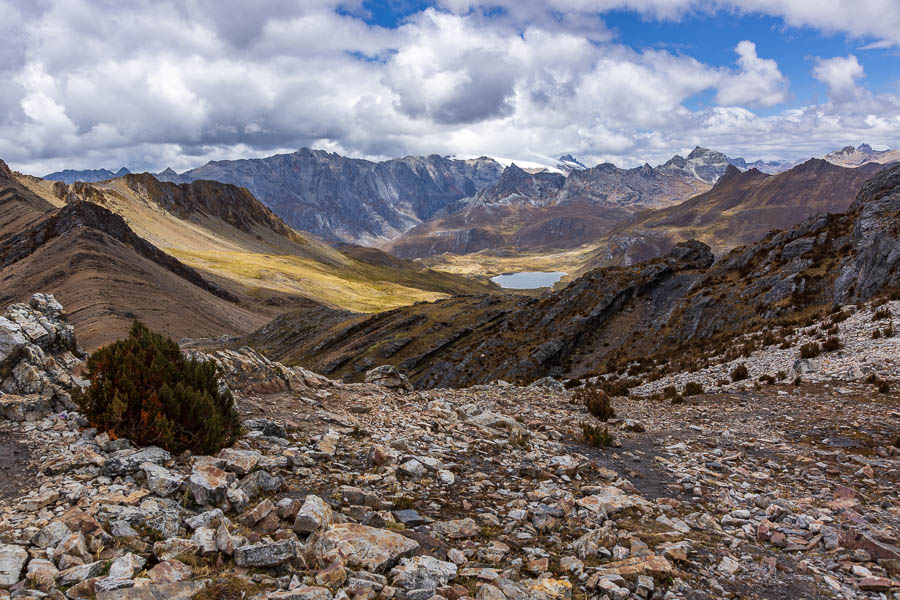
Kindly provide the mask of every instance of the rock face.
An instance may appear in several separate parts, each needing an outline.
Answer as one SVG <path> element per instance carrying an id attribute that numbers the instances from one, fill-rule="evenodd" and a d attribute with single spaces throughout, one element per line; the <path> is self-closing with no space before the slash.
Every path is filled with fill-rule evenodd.
<path id="1" fill-rule="evenodd" d="M 456 160 L 438 156 L 408 157 L 377 163 L 304 148 L 294 153 L 259 159 L 213 162 L 182 174 L 161 173 L 156 176 L 161 180 L 182 183 L 203 180 L 212 180 L 244 187 L 293 227 L 329 239 L 369 245 L 389 239 L 430 218 L 454 202 L 469 196 L 498 180 L 503 167 L 491 159 Z"/>
<path id="2" fill-rule="evenodd" d="M 86 383 L 70 373 L 81 365 L 84 354 L 76 343 L 72 327 L 66 323 L 62 307 L 52 295 L 35 294 L 27 304 L 12 304 L 0 319 L 0 417 L 16 421 L 37 420 L 52 410 L 60 411 L 74 408 L 70 393 Z"/>
<path id="3" fill-rule="evenodd" d="M 841 267 L 835 286 L 835 299 L 840 302 L 848 302 L 869 298 L 884 288 L 900 288 L 900 168 L 894 167 L 878 174 L 865 184 L 850 210 L 855 216 L 852 235 L 853 254 Z"/>

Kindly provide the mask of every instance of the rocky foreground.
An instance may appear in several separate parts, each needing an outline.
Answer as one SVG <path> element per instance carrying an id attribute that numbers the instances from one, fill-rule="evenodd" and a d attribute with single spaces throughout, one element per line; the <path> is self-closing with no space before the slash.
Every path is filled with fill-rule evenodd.
<path id="1" fill-rule="evenodd" d="M 617 445 L 598 449 L 582 442 L 581 424 L 595 421 L 562 385 L 549 379 L 523 389 L 501 383 L 458 390 L 409 391 L 409 384 L 391 368 L 374 370 L 365 384 L 344 384 L 270 361 L 248 349 L 214 354 L 245 418 L 245 437 L 216 456 L 173 456 L 158 448 L 139 448 L 95 430 L 71 409 L 70 393 L 77 385 L 81 354 L 53 297 L 38 296 L 28 305 L 12 306 L 0 322 L 0 525 L 0 598 L 162 599 L 167 598 L 377 599 L 529 599 L 900 598 L 900 383 L 887 350 L 866 354 L 860 331 L 872 322 L 860 316 L 839 323 L 858 372 L 825 377 L 840 351 L 798 364 L 803 381 L 758 385 L 757 374 L 773 370 L 764 354 L 743 359 L 753 377 L 739 384 L 713 385 L 720 373 L 709 374 L 708 392 L 674 403 L 646 390 L 648 397 L 613 398 L 617 417 L 607 423 Z M 864 379 L 872 372 L 889 386 L 884 394 Z M 666 385 L 684 384 L 675 376 Z"/>

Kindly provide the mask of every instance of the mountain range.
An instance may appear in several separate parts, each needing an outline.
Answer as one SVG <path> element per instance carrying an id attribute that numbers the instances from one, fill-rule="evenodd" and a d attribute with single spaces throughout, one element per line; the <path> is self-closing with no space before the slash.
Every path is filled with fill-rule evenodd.
<path id="1" fill-rule="evenodd" d="M 464 297 L 400 308 L 383 314 L 336 319 L 324 326 L 297 326 L 310 321 L 303 311 L 285 314 L 243 340 L 275 359 L 312 368 L 325 374 L 355 379 L 374 365 L 391 364 L 404 372 L 420 388 L 467 386 L 501 380 L 524 383 L 548 376 L 562 379 L 659 369 L 697 370 L 711 354 L 728 351 L 735 338 L 748 331 L 770 330 L 805 322 L 844 304 L 864 302 L 882 294 L 900 296 L 900 233 L 896 226 L 900 207 L 900 166 L 884 169 L 867 180 L 844 213 L 814 215 L 790 229 L 770 232 L 763 239 L 736 249 L 716 261 L 710 248 L 696 239 L 678 243 L 663 256 L 627 267 L 601 267 L 588 272 L 561 288 L 532 299 L 515 295 Z M 748 185 L 735 167 L 718 184 L 725 187 Z M 808 161 L 805 169 L 813 174 L 824 168 L 821 161 Z M 765 174 L 751 172 L 748 178 L 767 181 Z"/>
<path id="2" fill-rule="evenodd" d="M 723 176 L 729 166 L 776 175 L 799 164 L 786 161 L 749 161 L 697 146 L 685 157 L 676 155 L 662 165 L 622 169 L 608 163 L 589 168 L 571 154 L 560 156 L 554 168 L 487 158 L 464 159 L 436 156 L 410 156 L 379 162 L 349 158 L 319 150 L 302 149 L 297 152 L 258 159 L 215 161 L 180 174 L 169 168 L 155 175 L 158 180 L 176 183 L 210 180 L 245 187 L 290 226 L 332 242 L 382 247 L 408 258 L 515 248 L 571 248 L 588 243 L 599 243 L 612 228 L 640 210 L 665 208 L 707 190 Z M 873 162 L 886 163 L 897 159 L 898 151 L 878 152 L 864 144 L 825 155 L 824 160 L 843 166 L 854 167 Z M 117 174 L 104 169 L 95 171 L 60 171 L 44 178 L 66 182 L 108 180 L 128 173 L 123 167 Z"/>
<path id="3" fill-rule="evenodd" d="M 118 171 L 114 172 L 107 169 L 85 170 L 76 170 L 68 169 L 48 174 L 43 177 L 43 179 L 54 181 L 58 181 L 69 184 L 77 182 L 98 182 L 124 176 L 131 173 L 127 168 L 121 167 Z"/>

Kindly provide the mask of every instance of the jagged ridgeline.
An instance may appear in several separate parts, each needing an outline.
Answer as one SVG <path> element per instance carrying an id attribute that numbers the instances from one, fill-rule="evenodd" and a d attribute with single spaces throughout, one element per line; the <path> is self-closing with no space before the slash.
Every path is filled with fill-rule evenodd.
<path id="1" fill-rule="evenodd" d="M 600 268 L 588 273 L 561 289 L 538 298 L 471 296 L 412 306 L 372 316 L 359 316 L 320 328 L 309 323 L 302 312 L 283 315 L 245 340 L 276 358 L 335 376 L 356 377 L 375 364 L 390 363 L 407 372 L 417 387 L 470 385 L 500 379 L 530 381 L 546 376 L 577 377 L 615 370 L 637 360 L 648 368 L 673 368 L 675 360 L 693 360 L 688 349 L 701 343 L 711 348 L 732 338 L 735 334 L 756 328 L 800 322 L 839 304 L 862 302 L 883 294 L 897 294 L 900 277 L 900 165 L 880 172 L 865 183 L 847 213 L 815 216 L 787 231 L 773 232 L 759 242 L 731 252 L 715 262 L 708 246 L 694 241 L 677 244 L 667 256 L 629 267 Z"/>

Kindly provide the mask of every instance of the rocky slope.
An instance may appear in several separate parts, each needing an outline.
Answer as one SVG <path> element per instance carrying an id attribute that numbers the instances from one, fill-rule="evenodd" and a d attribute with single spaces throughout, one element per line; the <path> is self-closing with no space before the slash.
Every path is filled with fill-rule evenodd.
<path id="1" fill-rule="evenodd" d="M 837 305 L 870 300 L 880 294 L 898 294 L 900 231 L 897 227 L 900 205 L 900 166 L 880 172 L 866 183 L 846 214 L 815 216 L 789 230 L 772 233 L 760 242 L 734 250 L 714 264 L 710 248 L 695 240 L 676 245 L 666 257 L 627 267 L 600 268 L 541 298 L 469 297 L 410 307 L 318 328 L 304 328 L 302 338 L 285 342 L 277 333 L 282 329 L 296 330 L 295 322 L 306 320 L 302 312 L 287 314 L 247 338 L 247 342 L 290 364 L 302 364 L 329 375 L 356 377 L 373 365 L 386 361 L 407 372 L 418 387 L 471 385 L 500 379 L 530 381 L 545 376 L 573 377 L 621 370 L 639 357 L 641 370 L 662 371 L 675 355 L 686 364 L 705 360 L 693 354 L 714 351 L 745 330 L 793 324 Z"/>
<path id="2" fill-rule="evenodd" d="M 715 254 L 720 255 L 738 246 L 756 242 L 772 230 L 788 228 L 818 213 L 841 213 L 847 210 L 864 182 L 883 167 L 873 164 L 857 169 L 849 169 L 832 165 L 820 159 L 812 159 L 777 175 L 767 175 L 755 169 L 743 172 L 732 166 L 710 191 L 696 196 L 678 205 L 640 214 L 627 223 L 619 224 L 596 251 L 594 258 L 587 261 L 587 268 L 611 264 L 628 265 L 662 255 L 677 242 L 695 238 L 711 246 Z"/>
<path id="3" fill-rule="evenodd" d="M 179 175 L 165 172 L 156 176 L 162 180 L 185 182 L 207 179 L 245 187 L 294 228 L 316 234 L 326 239 L 371 245 L 388 240 L 435 215 L 457 200 L 475 195 L 478 190 L 497 181 L 503 168 L 491 159 L 456 160 L 438 156 L 397 158 L 379 163 L 349 158 L 319 150 L 302 149 L 297 152 L 260 159 L 229 161 L 215 161 Z"/>
<path id="4" fill-rule="evenodd" d="M 173 456 L 157 447 L 141 448 L 93 429 L 77 412 L 36 405 L 21 395 L 0 395 L 0 407 L 32 405 L 33 410 L 0 412 L 0 464 L 5 474 L 0 490 L 0 597 L 115 600 L 214 598 L 266 600 L 434 599 L 455 600 L 671 600 L 840 598 L 882 600 L 900 592 L 900 439 L 900 399 L 895 390 L 874 398 L 866 385 L 845 378 L 838 384 L 747 386 L 695 395 L 679 403 L 622 397 L 611 399 L 618 416 L 603 424 L 615 439 L 609 448 L 586 446 L 579 426 L 596 420 L 552 379 L 526 388 L 501 383 L 467 389 L 408 392 L 401 376 L 385 368 L 371 372 L 367 383 L 345 384 L 272 362 L 247 348 L 207 355 L 219 365 L 245 420 L 245 436 L 215 456 Z M 14 308 L 22 334 L 33 340 L 67 329 L 52 297 Z M 872 353 L 870 365 L 877 370 L 883 355 Z M 851 317 L 841 323 L 848 331 L 858 326 Z M 18 368 L 21 353 L 3 363 Z"/>

